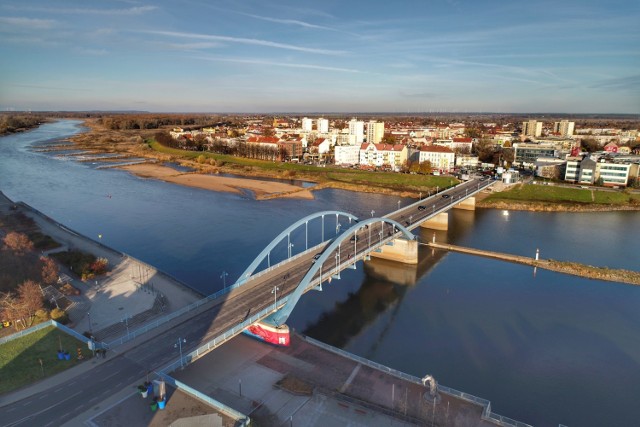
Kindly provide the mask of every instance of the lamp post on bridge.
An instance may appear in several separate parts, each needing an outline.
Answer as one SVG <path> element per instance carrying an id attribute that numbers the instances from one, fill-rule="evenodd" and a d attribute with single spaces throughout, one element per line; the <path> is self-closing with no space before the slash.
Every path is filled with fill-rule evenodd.
<path id="1" fill-rule="evenodd" d="M 174 344 L 174 348 L 179 348 L 180 358 L 180 365 L 182 369 L 183 367 L 183 360 L 182 347 L 182 343 L 186 343 L 186 339 L 184 338 L 178 338 L 177 341 L 178 342 Z"/>
<path id="2" fill-rule="evenodd" d="M 412 225 L 412 215 L 410 215 L 409 218 L 409 225 Z"/>
<path id="3" fill-rule="evenodd" d="M 339 274 L 339 266 L 340 256 L 337 252 L 335 255 L 336 265 L 336 271 L 335 275 L 338 276 Z"/>
<path id="4" fill-rule="evenodd" d="M 288 245 L 288 257 L 291 258 L 292 254 L 292 247 L 294 247 L 294 244 L 289 242 Z"/>
<path id="5" fill-rule="evenodd" d="M 277 292 L 279 289 L 279 287 L 275 286 L 274 286 L 272 291 L 271 292 L 273 295 L 274 293 L 274 312 L 277 311 Z"/>
<path id="6" fill-rule="evenodd" d="M 336 236 L 339 232 L 341 227 L 341 224 L 338 222 L 336 226 Z"/>
<path id="7" fill-rule="evenodd" d="M 371 215 L 372 219 L 375 213 L 375 210 L 371 210 Z"/>
<path id="8" fill-rule="evenodd" d="M 398 205 L 398 211 L 400 209 L 400 205 L 401 201 L 399 199 L 397 203 Z"/>
<path id="9" fill-rule="evenodd" d="M 223 271 L 220 277 L 223 281 L 223 289 L 226 289 L 226 278 L 228 275 L 229 274 L 225 271 Z"/>

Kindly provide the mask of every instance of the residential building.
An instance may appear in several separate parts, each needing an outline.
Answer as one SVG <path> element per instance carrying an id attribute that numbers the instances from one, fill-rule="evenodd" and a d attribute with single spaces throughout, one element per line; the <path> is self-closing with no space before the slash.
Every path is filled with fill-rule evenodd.
<path id="1" fill-rule="evenodd" d="M 455 157 L 455 166 L 462 168 L 473 168 L 473 169 L 477 168 L 479 164 L 479 160 L 478 156 L 466 155 L 462 154 Z"/>
<path id="2" fill-rule="evenodd" d="M 554 133 L 558 134 L 561 136 L 568 137 L 573 136 L 575 126 L 575 122 L 571 122 L 567 120 L 562 120 L 559 122 L 554 122 Z"/>
<path id="3" fill-rule="evenodd" d="M 449 148 L 437 145 L 428 145 L 420 148 L 419 158 L 419 162 L 422 163 L 426 161 L 430 162 L 433 169 L 447 174 L 454 167 L 455 161 L 455 153 Z"/>
<path id="4" fill-rule="evenodd" d="M 522 123 L 522 134 L 526 136 L 530 136 L 537 137 L 541 136 L 542 132 L 542 127 L 543 123 L 535 120 L 531 120 Z"/>
<path id="5" fill-rule="evenodd" d="M 325 154 L 329 152 L 331 147 L 330 140 L 323 138 L 317 138 L 310 146 L 310 152 L 314 154 Z"/>
<path id="6" fill-rule="evenodd" d="M 340 133 L 336 135 L 336 145 L 339 146 L 348 145 L 357 146 L 359 151 L 359 144 L 356 143 L 356 137 L 357 136 L 344 133 Z"/>
<path id="7" fill-rule="evenodd" d="M 305 132 L 311 132 L 313 129 L 313 119 L 312 119 L 305 117 L 302 120 L 302 131 Z"/>
<path id="8" fill-rule="evenodd" d="M 366 141 L 369 143 L 377 144 L 381 142 L 384 136 L 384 122 L 369 121 L 367 128 L 367 134 Z"/>
<path id="9" fill-rule="evenodd" d="M 364 140 L 364 121 L 359 121 L 354 118 L 348 122 L 349 128 L 349 135 L 355 135 L 357 144 L 361 144 Z"/>
<path id="10" fill-rule="evenodd" d="M 318 133 L 328 133 L 329 131 L 329 119 L 319 118 L 317 120 L 317 129 Z"/>
<path id="11" fill-rule="evenodd" d="M 287 160 L 295 159 L 300 160 L 303 154 L 303 149 L 301 139 L 292 139 L 294 140 L 279 141 L 278 145 L 284 152 Z M 285 160 L 284 158 L 279 160 Z"/>
<path id="12" fill-rule="evenodd" d="M 347 166 L 355 165 L 359 164 L 360 158 L 360 145 L 336 145 L 334 148 L 334 161 L 336 165 Z"/>
<path id="13" fill-rule="evenodd" d="M 388 167 L 395 171 L 399 171 L 407 160 L 408 150 L 405 145 L 398 144 L 394 145 L 388 144 L 383 144 L 363 143 L 360 148 L 360 155 L 359 164 L 362 165 L 377 167 Z"/>

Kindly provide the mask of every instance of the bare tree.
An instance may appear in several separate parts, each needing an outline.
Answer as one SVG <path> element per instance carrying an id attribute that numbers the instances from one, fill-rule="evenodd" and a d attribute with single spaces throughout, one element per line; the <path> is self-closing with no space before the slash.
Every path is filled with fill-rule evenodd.
<path id="1" fill-rule="evenodd" d="M 16 232 L 8 232 L 3 241 L 6 247 L 11 250 L 17 254 L 23 254 L 29 251 L 32 251 L 34 247 L 32 242 L 30 240 L 25 234 Z"/>
<path id="2" fill-rule="evenodd" d="M 53 284 L 57 281 L 59 273 L 58 267 L 54 260 L 48 257 L 41 257 L 40 260 L 43 265 L 41 273 L 43 282 L 45 285 L 49 285 Z"/>

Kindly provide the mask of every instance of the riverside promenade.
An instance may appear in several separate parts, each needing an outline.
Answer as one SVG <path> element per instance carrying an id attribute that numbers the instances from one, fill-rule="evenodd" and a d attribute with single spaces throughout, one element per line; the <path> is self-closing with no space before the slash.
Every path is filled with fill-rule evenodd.
<path id="1" fill-rule="evenodd" d="M 40 232 L 51 237 L 62 246 L 43 253 L 43 255 L 74 249 L 89 253 L 108 260 L 108 273 L 92 280 L 82 281 L 72 272 L 61 266 L 59 271 L 66 275 L 70 283 L 80 291 L 80 295 L 68 296 L 71 306 L 67 309 L 71 322 L 70 327 L 80 333 L 91 332 L 100 341 L 122 334 L 141 326 L 146 322 L 156 317 L 182 308 L 201 298 L 200 294 L 172 277 L 145 263 L 108 247 L 68 228 L 23 202 L 14 202 L 0 191 L 0 215 L 22 214 L 33 220 Z"/>

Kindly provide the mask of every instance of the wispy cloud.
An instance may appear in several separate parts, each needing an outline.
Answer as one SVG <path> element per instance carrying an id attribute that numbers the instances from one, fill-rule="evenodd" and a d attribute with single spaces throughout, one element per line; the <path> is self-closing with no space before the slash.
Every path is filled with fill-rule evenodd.
<path id="1" fill-rule="evenodd" d="M 276 42 L 260 39 L 246 38 L 226 36 L 202 34 L 165 31 L 140 31 L 140 33 L 159 35 L 170 37 L 186 38 L 216 41 L 262 46 L 311 53 L 327 55 L 341 55 L 346 53 L 345 51 L 314 48 L 300 46 Z"/>
<path id="2" fill-rule="evenodd" d="M 640 89 L 640 74 L 623 77 L 619 77 L 606 79 L 595 82 L 590 87 L 596 89 L 617 90 L 630 91 L 628 90 L 639 91 Z"/>
<path id="3" fill-rule="evenodd" d="M 207 57 L 201 57 L 194 57 L 198 59 L 217 62 L 225 62 L 258 65 L 278 67 L 310 69 L 339 72 L 356 73 L 362 73 L 362 71 L 355 69 L 308 64 L 298 63 L 290 63 L 270 61 L 237 58 Z"/>
<path id="4" fill-rule="evenodd" d="M 33 89 L 46 90 L 62 91 L 69 92 L 69 91 L 74 92 L 89 92 L 89 89 L 84 89 L 76 87 L 64 87 L 52 86 L 40 85 L 24 84 L 14 83 L 9 86 L 17 87 Z"/>
<path id="5" fill-rule="evenodd" d="M 13 27 L 17 27 L 23 29 L 49 29 L 55 26 L 56 21 L 48 19 L 40 19 L 21 17 L 0 17 L 0 25 L 4 25 Z"/>
<path id="6" fill-rule="evenodd" d="M 56 14 L 77 14 L 100 15 L 140 15 L 158 9 L 156 6 L 139 6 L 121 9 L 107 9 L 85 8 L 53 8 L 41 7 L 19 6 L 11 6 L 7 9 L 14 10 L 40 12 Z"/>
<path id="7" fill-rule="evenodd" d="M 181 50 L 195 50 L 217 48 L 225 45 L 223 43 L 215 42 L 194 42 L 192 43 L 169 43 L 164 45 L 170 49 Z"/>

